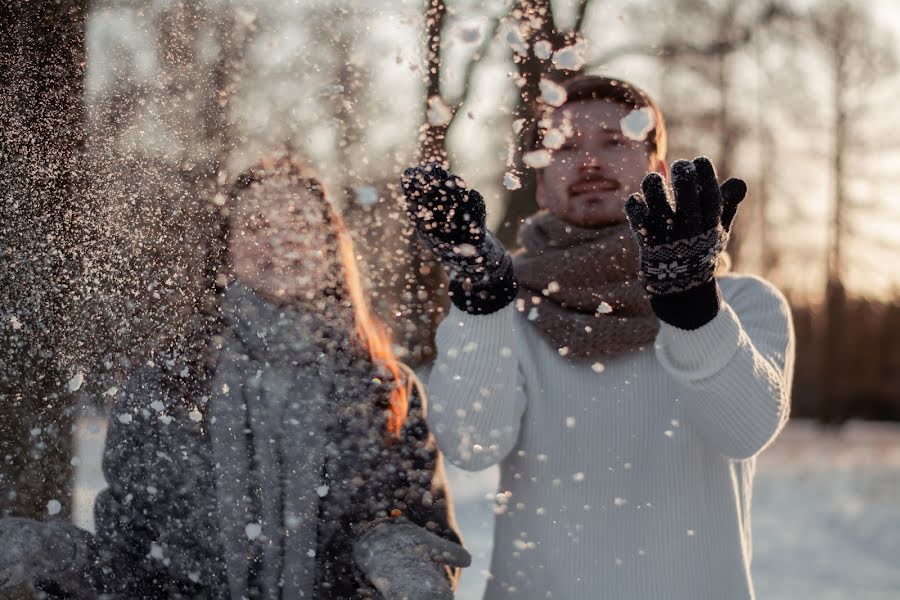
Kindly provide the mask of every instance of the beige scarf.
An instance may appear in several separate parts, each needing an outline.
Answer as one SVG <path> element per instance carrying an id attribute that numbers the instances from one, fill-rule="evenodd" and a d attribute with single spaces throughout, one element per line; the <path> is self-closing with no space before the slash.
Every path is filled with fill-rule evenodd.
<path id="1" fill-rule="evenodd" d="M 514 270 L 520 286 L 518 307 L 552 347 L 557 349 L 561 355 L 581 359 L 594 359 L 626 353 L 648 345 L 654 341 L 659 325 L 639 278 L 639 250 L 629 226 L 625 224 L 593 229 L 571 225 L 546 212 L 541 212 L 528 219 L 519 232 L 522 249 L 514 258 Z"/>

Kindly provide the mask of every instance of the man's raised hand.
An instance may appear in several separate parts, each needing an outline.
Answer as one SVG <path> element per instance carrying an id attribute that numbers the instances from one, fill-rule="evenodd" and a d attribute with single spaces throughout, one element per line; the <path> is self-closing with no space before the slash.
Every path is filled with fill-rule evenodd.
<path id="1" fill-rule="evenodd" d="M 703 156 L 692 161 L 680 160 L 673 163 L 671 193 L 674 197 L 674 207 L 669 203 L 670 193 L 659 173 L 649 173 L 642 182 L 642 194 L 633 194 L 626 203 L 626 213 L 641 249 L 642 273 L 648 291 L 654 294 L 666 294 L 680 292 L 702 285 L 712 279 L 718 257 L 724 250 L 737 206 L 746 196 L 746 184 L 738 179 L 729 179 L 720 188 L 712 163 Z"/>
<path id="2" fill-rule="evenodd" d="M 626 214 L 640 248 L 642 280 L 651 296 L 651 305 L 661 320 L 684 329 L 696 329 L 711 320 L 719 311 L 720 295 L 714 277 L 717 264 L 726 247 L 728 236 L 738 205 L 746 195 L 746 184 L 740 179 L 730 179 L 720 186 L 712 163 L 704 156 L 693 161 L 679 160 L 672 164 L 672 185 L 670 191 L 659 173 L 649 173 L 642 182 L 642 193 L 634 194 L 626 201 Z"/>
<path id="3" fill-rule="evenodd" d="M 401 181 L 407 202 L 407 212 L 420 234 L 429 239 L 432 245 L 445 244 L 470 244 L 476 247 L 483 238 L 486 215 L 485 205 L 481 194 L 474 190 L 469 190 L 461 178 L 448 172 L 439 165 L 433 163 L 422 167 L 408 168 L 404 173 Z"/>
<path id="4" fill-rule="evenodd" d="M 488 314 L 496 311 L 511 303 L 517 293 L 517 283 L 513 274 L 511 257 L 504 247 L 485 227 L 486 213 L 484 200 L 477 191 L 468 189 L 462 179 L 436 164 L 430 164 L 423 167 L 414 167 L 406 170 L 401 179 L 406 201 L 407 212 L 420 237 L 443 265 L 450 279 L 449 289 L 452 301 L 459 308 L 472 314 Z"/>

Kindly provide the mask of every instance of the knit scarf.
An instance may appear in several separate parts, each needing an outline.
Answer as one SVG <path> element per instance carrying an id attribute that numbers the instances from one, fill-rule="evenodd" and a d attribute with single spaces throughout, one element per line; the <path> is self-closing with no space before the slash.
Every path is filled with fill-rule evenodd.
<path id="1" fill-rule="evenodd" d="M 557 349 L 562 356 L 585 360 L 613 356 L 636 350 L 653 342 L 660 327 L 639 278 L 639 249 L 628 224 L 623 224 L 594 229 L 575 226 L 564 222 L 543 210 L 527 220 L 519 232 L 522 248 L 514 258 L 514 269 L 520 288 L 517 306 L 551 346 Z"/>

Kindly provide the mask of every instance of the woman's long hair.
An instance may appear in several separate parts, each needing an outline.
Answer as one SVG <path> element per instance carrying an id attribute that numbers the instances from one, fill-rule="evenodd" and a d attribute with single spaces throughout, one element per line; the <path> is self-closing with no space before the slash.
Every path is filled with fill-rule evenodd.
<path id="1" fill-rule="evenodd" d="M 397 359 L 392 350 L 390 333 L 386 325 L 373 315 L 366 297 L 355 256 L 352 240 L 340 216 L 336 213 L 327 199 L 324 188 L 318 180 L 304 175 L 301 167 L 289 157 L 263 161 L 240 176 L 228 194 L 217 202 L 219 215 L 207 254 L 206 276 L 213 301 L 207 308 L 209 315 L 206 320 L 210 324 L 209 339 L 215 339 L 221 332 L 221 300 L 233 275 L 228 252 L 232 213 L 242 193 L 253 185 L 275 178 L 289 178 L 294 189 L 304 188 L 321 203 L 326 231 L 326 241 L 323 253 L 335 272 L 334 285 L 324 292 L 335 313 L 330 320 L 332 325 L 348 328 L 346 332 L 358 345 L 357 350 L 367 354 L 372 363 L 383 370 L 389 390 L 389 414 L 387 420 L 388 434 L 398 435 L 406 419 L 413 386 L 419 383 L 412 370 Z M 337 312 L 352 320 L 352 326 L 347 326 L 347 319 L 337 317 Z"/>

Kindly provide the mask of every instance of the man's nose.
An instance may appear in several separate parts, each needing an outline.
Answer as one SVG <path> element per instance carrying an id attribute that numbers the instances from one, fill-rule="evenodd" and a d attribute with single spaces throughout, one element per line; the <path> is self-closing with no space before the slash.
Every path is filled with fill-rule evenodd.
<path id="1" fill-rule="evenodd" d="M 583 173 L 603 171 L 603 166 L 599 158 L 593 152 L 587 152 L 582 156 L 578 166 L 579 172 Z"/>

